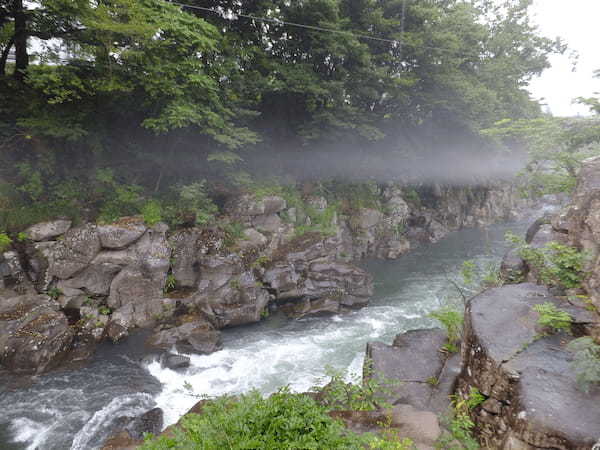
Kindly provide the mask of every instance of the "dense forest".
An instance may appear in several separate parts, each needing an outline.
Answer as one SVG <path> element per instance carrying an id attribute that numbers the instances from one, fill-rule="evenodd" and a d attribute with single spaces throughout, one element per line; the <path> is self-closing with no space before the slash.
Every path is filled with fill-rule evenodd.
<path id="1" fill-rule="evenodd" d="M 306 173 L 323 178 L 340 160 L 393 154 L 398 162 L 440 156 L 454 145 L 476 153 L 490 151 L 492 141 L 511 135 L 495 127 L 500 119 L 529 120 L 542 117 L 540 105 L 529 97 L 528 82 L 548 67 L 549 54 L 566 51 L 563 43 L 540 36 L 527 15 L 531 0 L 490 1 L 430 0 L 310 0 L 299 2 L 264 0 L 251 2 L 187 0 L 186 5 L 160 0 L 41 0 L 34 2 L 14 0 L 0 4 L 0 230 L 14 231 L 46 216 L 71 215 L 94 216 L 100 211 L 107 218 L 139 212 L 151 198 L 170 203 L 186 198 L 197 204 L 215 199 L 233 187 L 251 184 L 251 174 L 301 176 Z M 326 155 L 329 166 L 319 164 L 319 155 Z M 402 180 L 402 172 L 384 174 Z"/>

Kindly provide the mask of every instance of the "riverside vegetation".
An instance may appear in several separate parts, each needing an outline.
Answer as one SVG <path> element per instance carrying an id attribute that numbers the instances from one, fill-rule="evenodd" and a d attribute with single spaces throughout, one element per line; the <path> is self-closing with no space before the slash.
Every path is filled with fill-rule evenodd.
<path id="1" fill-rule="evenodd" d="M 218 304 L 212 318 L 220 327 L 260 320 L 268 315 L 269 295 L 284 297 L 289 287 L 276 285 L 286 268 L 281 261 L 299 248 L 278 249 L 268 254 L 240 254 L 246 231 L 255 229 L 249 210 L 275 198 L 280 205 L 272 215 L 289 225 L 294 235 L 291 241 L 307 254 L 341 233 L 343 223 L 367 249 L 349 253 L 336 247 L 335 259 L 350 260 L 373 253 L 373 242 L 391 240 L 404 245 L 410 231 L 426 230 L 432 241 L 444 234 L 430 211 L 456 191 L 464 203 L 478 197 L 458 189 L 442 191 L 440 180 L 410 162 L 452 159 L 457 147 L 465 163 L 482 156 L 484 161 L 507 149 L 514 160 L 527 153 L 520 190 L 525 197 L 572 192 L 584 159 L 600 153 L 598 118 L 559 120 L 544 115 L 525 89 L 529 80 L 549 66 L 548 56 L 567 50 L 562 42 L 541 37 L 527 16 L 531 0 L 510 0 L 499 7 L 488 1 L 310 0 L 305 2 L 188 1 L 185 7 L 163 0 L 114 0 L 109 2 L 39 0 L 34 2 L 13 0 L 0 5 L 0 254 L 10 249 L 14 260 L 37 262 L 42 249 L 75 250 L 81 233 L 93 234 L 95 254 L 86 255 L 79 271 L 108 247 L 102 247 L 90 223 L 139 232 L 156 242 L 133 250 L 144 253 L 156 266 L 152 296 L 180 294 L 199 280 L 186 280 L 191 268 L 208 261 L 178 261 L 162 230 L 163 221 L 184 240 L 189 229 L 193 237 L 217 236 L 225 254 L 209 255 L 208 273 L 215 261 L 232 268 L 225 286 L 209 293 L 239 300 L 246 290 L 261 307 L 249 312 L 230 311 Z M 361 386 L 344 386 L 336 375 L 323 405 L 310 396 L 290 393 L 285 388 L 268 398 L 250 392 L 237 398 L 212 399 L 203 406 L 203 414 L 185 418 L 174 434 L 143 444 L 147 448 L 218 447 L 224 440 L 231 448 L 410 448 L 411 442 L 386 432 L 380 435 L 356 436 L 336 420 L 333 410 L 345 394 L 349 409 L 371 409 L 374 392 L 386 393 L 366 380 Z M 99 338 L 119 314 L 128 318 L 114 334 L 116 340 L 136 324 L 118 308 L 130 306 L 121 297 L 107 295 L 117 271 L 121 286 L 148 285 L 140 275 L 138 262 L 111 261 L 102 287 L 75 308 L 43 303 L 44 319 L 62 320 L 66 345 L 74 338 L 62 309 L 86 311 L 77 323 L 90 325 Z M 539 277 L 537 281 L 576 292 L 587 284 L 584 245 L 551 242 L 541 249 L 520 243 L 520 256 Z M 474 434 L 486 435 L 481 419 L 490 392 L 470 380 L 454 398 L 448 425 L 451 434 L 439 446 L 477 448 Z M 598 343 L 588 336 L 572 340 L 573 366 L 584 389 L 593 388 L 600 377 Z M 445 353 L 457 353 L 460 341 L 471 338 L 468 318 L 449 308 L 433 314 L 446 328 Z M 22 231 L 30 225 L 57 218 L 70 220 L 66 230 L 38 242 Z M 40 275 L 35 288 L 53 300 L 82 300 L 79 292 L 70 295 L 45 278 L 45 264 L 29 264 Z M 542 328 L 570 329 L 571 323 L 554 304 L 535 305 Z M 168 323 L 176 308 L 163 297 L 152 311 L 135 312 L 149 322 Z M 239 201 L 251 226 L 228 216 L 227 206 Z M 483 169 L 458 180 L 475 186 L 491 175 Z M 477 223 L 477 214 L 460 210 L 454 227 Z M 463 271 L 466 286 L 474 283 L 474 266 L 466 263 Z M 217 331 L 204 321 L 193 331 L 214 337 Z M 499 278 L 491 270 L 484 276 L 486 286 L 498 286 Z M 294 22 L 335 31 L 337 34 L 290 26 Z M 198 303 L 185 310 L 185 319 L 199 313 Z M 368 275 L 352 270 L 351 275 L 368 285 Z M 599 113 L 598 99 L 580 99 Z M 339 310 L 342 294 L 327 291 Z M 437 376 L 426 377 L 431 388 L 441 383 Z M 111 257 L 127 245 L 111 244 Z M 64 237 L 72 222 L 83 227 Z M 495 417 L 510 407 L 490 407 Z M 383 217 L 397 219 L 391 226 L 381 225 Z M 262 277 L 270 268 L 272 276 L 267 287 Z M 361 39 L 365 32 L 383 40 Z M 60 279 L 73 282 L 71 270 Z M 401 255 L 406 246 L 385 254 Z M 250 20 L 245 16 L 264 17 L 270 21 Z M 475 293 L 462 289 L 463 300 Z M 598 300 L 590 299 L 590 308 L 598 308 Z M 27 367 L 27 370 L 45 370 L 46 367 Z"/>

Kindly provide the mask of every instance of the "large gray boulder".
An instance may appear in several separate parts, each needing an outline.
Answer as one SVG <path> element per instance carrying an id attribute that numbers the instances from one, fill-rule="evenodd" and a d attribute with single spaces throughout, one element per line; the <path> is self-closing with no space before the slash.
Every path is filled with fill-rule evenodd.
<path id="1" fill-rule="evenodd" d="M 142 218 L 138 217 L 123 217 L 116 222 L 111 224 L 107 224 L 99 225 L 97 229 L 102 247 L 109 249 L 122 249 L 126 248 L 136 241 L 146 232 L 147 228 Z"/>
<path id="2" fill-rule="evenodd" d="M 570 313 L 574 320 L 575 328 L 584 326 L 596 319 L 591 312 L 579 309 L 550 295 L 545 287 L 529 284 L 520 284 L 491 289 L 473 298 L 467 307 L 465 319 L 465 338 L 462 349 L 464 364 L 459 383 L 459 393 L 465 397 L 472 388 L 476 388 L 486 397 L 486 401 L 472 413 L 481 436 L 492 448 L 505 449 L 559 448 L 564 449 L 590 449 L 597 441 L 600 428 L 600 390 L 586 394 L 577 388 L 576 375 L 571 366 L 572 356 L 565 348 L 564 342 L 573 338 L 569 335 L 542 336 L 536 324 L 538 316 L 531 307 L 542 303 L 549 302 Z"/>
<path id="3" fill-rule="evenodd" d="M 14 251 L 8 251 L 0 254 L 0 290 L 5 289 L 10 289 L 23 294 L 34 290 L 21 263 L 18 253 Z"/>
<path id="4" fill-rule="evenodd" d="M 178 326 L 168 329 L 161 330 L 155 333 L 148 339 L 148 343 L 153 346 L 166 349 L 170 349 L 176 347 L 179 352 L 188 353 L 209 354 L 219 350 L 221 346 L 220 334 L 209 321 L 201 317 L 191 317 L 189 322 L 182 323 Z"/>
<path id="5" fill-rule="evenodd" d="M 64 234 L 71 228 L 72 222 L 69 220 L 56 220 L 54 221 L 40 223 L 33 225 L 28 228 L 24 232 L 27 238 L 37 242 L 42 241 L 48 241 Z"/>
<path id="6" fill-rule="evenodd" d="M 64 234 L 64 239 L 58 242 L 54 246 L 47 248 L 48 264 L 48 276 L 65 280 L 72 277 L 87 267 L 90 263 L 100 252 L 101 246 L 96 226 L 89 224 L 84 226 L 71 229 Z"/>
<path id="7" fill-rule="evenodd" d="M 222 328 L 257 322 L 261 320 L 270 298 L 269 293 L 264 288 L 252 269 L 247 268 L 240 256 L 232 254 L 227 256 L 213 255 L 204 256 L 200 264 L 200 271 L 201 275 L 198 284 L 198 289 L 193 298 L 192 303 L 210 317 L 217 328 Z"/>
<path id="8" fill-rule="evenodd" d="M 73 340 L 74 332 L 69 326 L 66 316 L 58 310 L 59 306 L 48 297 L 43 295 L 26 295 L 0 298 L 0 364 L 13 373 L 35 374 L 42 373 L 60 364 L 67 354 Z"/>
<path id="9" fill-rule="evenodd" d="M 411 331 L 398 335 L 391 346 L 377 342 L 367 344 L 364 374 L 370 378 L 379 379 L 388 386 L 387 400 L 393 404 L 407 404 L 421 410 L 432 411 L 439 414 L 445 412 L 450 403 L 448 396 L 453 392 L 456 379 L 460 371 L 460 357 L 457 355 L 449 357 L 440 351 L 447 339 L 445 331 L 438 329 Z"/>
<path id="10" fill-rule="evenodd" d="M 358 308 L 366 305 L 373 292 L 372 277 L 365 271 L 348 263 L 334 259 L 335 251 L 326 241 L 315 235 L 296 238 L 287 245 L 278 250 L 263 276 L 263 281 L 285 312 L 294 317 L 301 317 L 313 314 L 337 313 L 349 308 Z"/>

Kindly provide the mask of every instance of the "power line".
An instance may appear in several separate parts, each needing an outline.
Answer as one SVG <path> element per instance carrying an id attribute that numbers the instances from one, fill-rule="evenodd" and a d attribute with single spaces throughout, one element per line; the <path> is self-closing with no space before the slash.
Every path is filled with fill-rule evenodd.
<path id="1" fill-rule="evenodd" d="M 402 8 L 401 31 L 401 40 L 382 38 L 362 33 L 356 33 L 349 31 L 335 29 L 281 20 L 276 18 L 263 17 L 247 14 L 232 12 L 232 15 L 262 22 L 271 23 L 279 25 L 284 25 L 313 30 L 315 31 L 335 33 L 358 38 L 390 43 L 397 46 L 401 51 L 404 44 L 403 39 L 405 31 L 406 0 L 404 0 Z M 444 53 L 450 53 L 456 56 L 472 57 L 479 58 L 480 54 L 459 52 L 434 46 L 420 45 L 419 48 L 434 50 Z M 194 9 L 209 12 L 224 17 L 224 12 L 210 8 L 186 4 L 178 2 L 169 1 L 169 3 L 184 8 Z"/>
<path id="2" fill-rule="evenodd" d="M 366 39 L 391 43 L 395 45 L 399 45 L 401 41 L 377 37 L 370 35 L 335 29 L 286 21 L 274 18 L 262 17 L 247 14 L 237 13 L 232 13 L 236 16 L 242 17 L 258 21 L 272 23 L 280 25 L 285 25 L 314 30 L 316 31 L 336 33 Z M 214 9 L 175 2 L 169 2 L 171 4 L 187 8 L 201 10 L 217 14 L 223 16 L 222 12 Z"/>

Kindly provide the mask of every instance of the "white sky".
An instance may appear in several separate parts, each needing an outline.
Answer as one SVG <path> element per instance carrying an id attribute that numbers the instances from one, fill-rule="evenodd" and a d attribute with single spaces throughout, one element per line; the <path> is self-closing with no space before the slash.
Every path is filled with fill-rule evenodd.
<path id="1" fill-rule="evenodd" d="M 570 116 L 580 114 L 589 114 L 589 109 L 583 106 L 572 104 L 572 100 L 580 96 L 587 97 L 593 96 L 595 92 L 600 92 L 600 79 L 593 78 L 593 72 L 600 69 L 600 0 L 535 0 L 532 11 L 534 21 L 539 27 L 542 34 L 553 38 L 560 35 L 569 45 L 569 49 L 565 55 L 551 58 L 552 68 L 545 71 L 541 77 L 533 80 L 530 89 L 534 97 L 542 100 L 553 114 L 559 116 Z M 572 72 L 573 66 L 567 54 L 574 49 L 579 55 L 576 71 Z"/>

